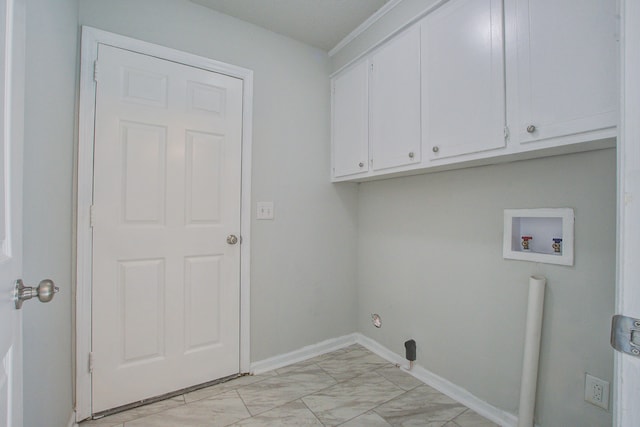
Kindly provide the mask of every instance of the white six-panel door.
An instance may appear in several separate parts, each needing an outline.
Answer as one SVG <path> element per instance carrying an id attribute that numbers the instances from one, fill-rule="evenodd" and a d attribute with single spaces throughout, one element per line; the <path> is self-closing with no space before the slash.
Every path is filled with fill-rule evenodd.
<path id="1" fill-rule="evenodd" d="M 235 78 L 101 44 L 98 51 L 94 161 L 92 340 L 93 365 L 92 388 L 94 413 L 230 375 L 239 372 L 240 244 L 227 244 L 227 235 L 240 235 L 242 80 Z"/>

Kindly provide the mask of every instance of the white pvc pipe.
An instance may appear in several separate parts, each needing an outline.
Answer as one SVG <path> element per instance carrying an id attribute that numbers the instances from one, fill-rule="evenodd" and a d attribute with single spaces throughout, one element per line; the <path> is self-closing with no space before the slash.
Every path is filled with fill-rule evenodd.
<path id="1" fill-rule="evenodd" d="M 523 361 L 519 408 L 518 427 L 534 427 L 534 416 L 540 347 L 540 342 L 543 316 L 544 296 L 546 282 L 546 278 L 542 276 L 531 276 L 529 282 L 529 288 L 528 303 Z"/>

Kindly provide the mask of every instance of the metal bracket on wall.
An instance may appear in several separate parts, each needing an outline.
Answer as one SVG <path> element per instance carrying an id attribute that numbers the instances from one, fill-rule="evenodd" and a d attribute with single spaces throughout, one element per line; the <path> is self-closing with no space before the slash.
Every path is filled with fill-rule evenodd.
<path id="1" fill-rule="evenodd" d="M 640 319 L 637 319 L 621 315 L 616 315 L 612 317 L 611 340 L 611 344 L 613 348 L 621 352 L 635 356 L 640 358 Z"/>

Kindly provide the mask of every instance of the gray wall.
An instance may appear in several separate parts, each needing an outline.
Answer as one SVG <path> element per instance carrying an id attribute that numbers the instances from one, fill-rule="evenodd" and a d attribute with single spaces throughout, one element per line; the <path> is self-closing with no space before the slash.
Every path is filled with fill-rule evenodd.
<path id="1" fill-rule="evenodd" d="M 612 150 L 361 184 L 329 184 L 329 72 L 367 47 L 431 1 L 406 0 L 384 20 L 330 61 L 324 52 L 182 0 L 28 0 L 24 209 L 24 278 L 31 283 L 52 276 L 63 289 L 51 305 L 34 304 L 25 308 L 25 426 L 65 425 L 71 412 L 73 172 L 77 83 L 78 22 L 253 69 L 255 74 L 253 165 L 253 202 L 273 200 L 276 204 L 276 221 L 252 221 L 252 362 L 358 330 L 402 354 L 402 342 L 410 336 L 418 341 L 418 363 L 501 408 L 516 413 L 528 275 L 535 272 L 548 276 L 537 420 L 543 425 L 610 425 L 610 414 L 582 402 L 583 372 L 612 381 L 612 356 L 607 344 L 609 317 L 612 313 L 615 275 L 615 154 Z M 503 207 L 569 206 L 576 209 L 576 267 L 558 267 L 501 259 L 502 211 Z M 375 331 L 368 320 L 372 310 L 383 315 L 384 327 Z M 43 402 L 36 410 L 31 409 L 34 401 Z"/>
<path id="2" fill-rule="evenodd" d="M 275 221 L 252 221 L 251 274 L 251 361 L 257 361 L 327 339 L 353 332 L 355 325 L 355 244 L 356 186 L 352 185 L 336 187 L 329 183 L 329 80 L 330 62 L 325 52 L 200 6 L 185 0 L 82 0 L 80 4 L 80 24 L 90 26 L 193 53 L 254 70 L 254 92 L 252 209 L 255 213 L 256 201 L 275 201 Z"/>
<path id="3" fill-rule="evenodd" d="M 75 117 L 77 62 L 77 0 L 27 0 L 27 6 L 24 174 L 24 233 L 24 277 L 29 284 L 37 284 L 42 278 L 52 278 L 62 290 L 50 304 L 27 302 L 24 307 L 24 427 L 67 425 L 72 411 L 72 360 L 71 356 L 72 304 L 72 217 Z"/>
<path id="4" fill-rule="evenodd" d="M 360 331 L 400 354 L 404 354 L 403 341 L 414 337 L 418 346 L 418 363 L 499 408 L 517 415 L 528 279 L 531 274 L 544 274 L 548 280 L 535 421 L 544 426 L 574 425 L 587 426 L 611 426 L 611 413 L 584 402 L 584 375 L 586 371 L 611 383 L 613 375 L 613 355 L 608 343 L 610 318 L 614 310 L 616 230 L 616 172 L 615 149 L 595 152 L 360 184 L 358 202 L 358 321 Z M 573 268 L 502 259 L 503 208 L 573 207 L 576 215 L 576 259 Z M 405 0 L 332 57 L 332 70 L 336 71 L 434 4 L 436 0 Z M 370 316 L 374 311 L 382 315 L 384 327 L 379 330 L 371 327 Z"/>
<path id="5" fill-rule="evenodd" d="M 329 181 L 329 61 L 327 53 L 183 0 L 81 0 L 28 0 L 27 71 L 24 211 L 25 277 L 31 284 L 45 277 L 53 277 L 63 290 L 50 305 L 34 304 L 25 308 L 25 402 L 25 426 L 66 425 L 72 410 L 72 293 L 73 175 L 78 59 L 78 24 L 91 26 L 186 51 L 254 70 L 254 91 L 252 211 L 256 201 L 275 201 L 275 221 L 252 221 L 251 312 L 251 361 L 256 361 L 355 331 L 356 190 L 356 185 L 333 186 Z M 43 402 L 36 410 L 32 409 L 34 401 Z"/>
<path id="6" fill-rule="evenodd" d="M 536 414 L 536 421 L 543 426 L 611 426 L 611 413 L 584 402 L 584 375 L 586 371 L 611 383 L 613 376 L 613 355 L 608 343 L 610 319 L 614 308 L 616 232 L 616 152 L 611 149 L 600 151 L 360 184 L 359 193 L 358 299 L 359 303 L 359 330 L 399 354 L 404 354 L 403 341 L 412 338 L 418 343 L 417 363 L 499 408 L 517 414 L 529 275 L 546 275 L 548 285 L 546 293 Z M 572 207 L 575 211 L 575 265 L 571 267 L 507 260 L 502 257 L 503 213 L 504 208 L 532 208 L 536 207 Z M 370 312 L 382 315 L 383 327 L 378 330 L 371 325 Z"/>

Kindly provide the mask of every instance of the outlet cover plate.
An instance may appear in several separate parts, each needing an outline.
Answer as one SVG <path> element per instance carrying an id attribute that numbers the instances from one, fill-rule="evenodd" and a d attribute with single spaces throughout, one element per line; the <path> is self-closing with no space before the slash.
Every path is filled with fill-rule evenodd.
<path id="1" fill-rule="evenodd" d="M 585 400 L 590 403 L 606 410 L 609 408 L 609 382 L 603 380 L 586 373 L 585 380 Z"/>

